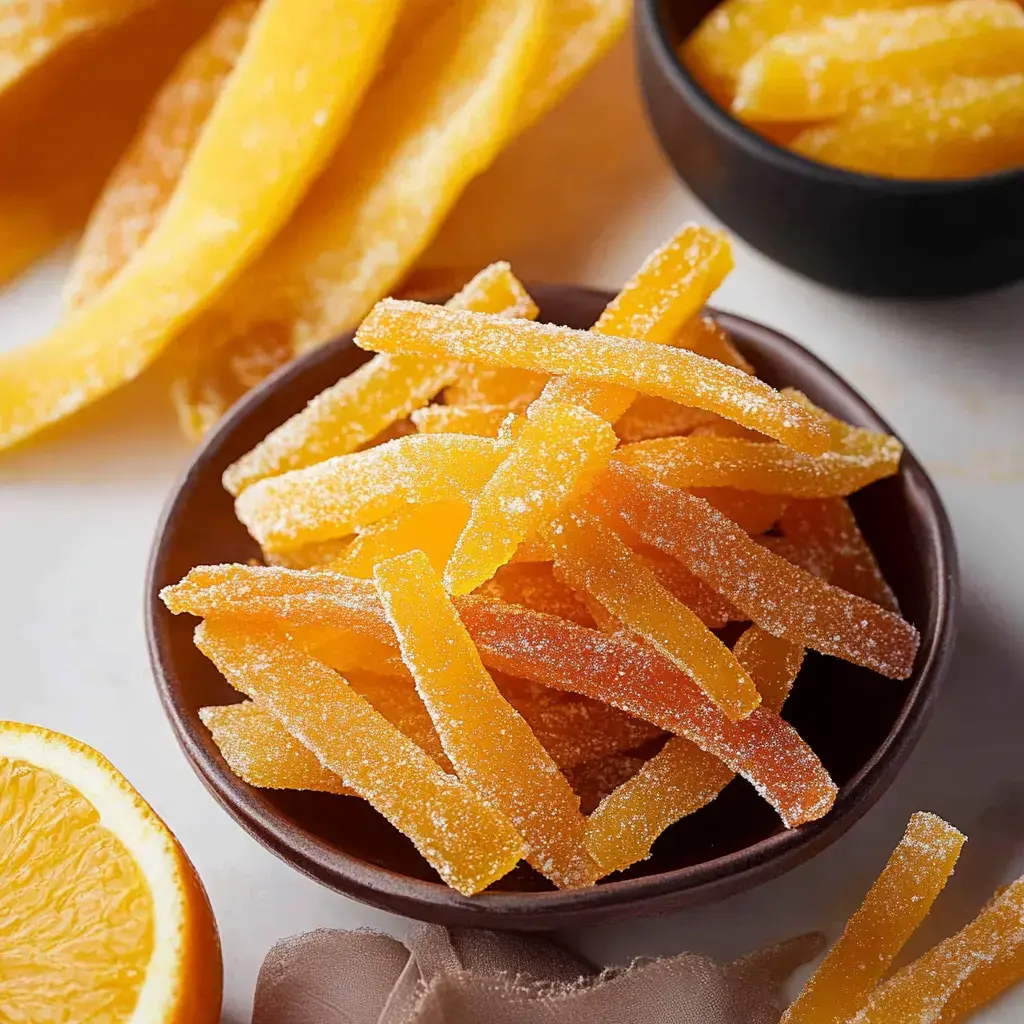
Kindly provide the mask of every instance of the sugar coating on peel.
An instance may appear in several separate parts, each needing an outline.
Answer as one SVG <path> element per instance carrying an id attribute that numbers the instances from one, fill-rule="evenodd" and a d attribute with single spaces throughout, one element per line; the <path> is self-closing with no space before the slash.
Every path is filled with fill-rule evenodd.
<path id="1" fill-rule="evenodd" d="M 902 839 L 880 875 L 834 945 L 782 1019 L 782 1024 L 818 1024 L 823 1021 L 847 1021 L 861 1010 L 901 949 L 927 914 L 952 873 L 966 836 L 933 814 L 918 812 L 913 815 Z"/>
<path id="2" fill-rule="evenodd" d="M 729 622 L 741 619 L 743 615 L 727 602 L 701 579 L 693 574 L 677 560 L 652 547 L 641 545 L 633 549 L 635 557 L 652 571 L 664 587 L 679 601 L 692 610 L 709 629 L 720 629 Z"/>
<path id="3" fill-rule="evenodd" d="M 374 567 L 379 561 L 418 549 L 424 551 L 437 572 L 442 572 L 469 517 L 470 505 L 461 499 L 452 500 L 416 504 L 359 531 L 355 539 L 342 556 L 329 565 L 332 571 L 364 579 L 372 578 Z"/>
<path id="4" fill-rule="evenodd" d="M 775 35 L 741 69 L 732 111 L 747 120 L 815 121 L 844 114 L 860 96 L 887 84 L 905 81 L 942 81 L 952 75 L 1005 75 L 1020 71 L 1024 57 L 1024 11 L 1012 0 L 953 0 L 947 3 L 890 11 L 860 11 L 841 18 L 826 18 L 817 29 Z"/>
<path id="5" fill-rule="evenodd" d="M 294 648 L 279 629 L 225 620 L 207 620 L 196 629 L 196 643 L 233 686 L 271 712 L 291 735 L 314 753 L 320 763 L 371 804 L 406 836 L 448 884 L 467 895 L 480 891 L 515 867 L 522 854 L 521 840 L 503 816 L 484 801 L 469 786 L 441 770 L 433 760 L 353 690 L 340 675 Z"/>
<path id="6" fill-rule="evenodd" d="M 349 678 L 354 680 L 370 666 L 376 675 L 394 678 L 411 683 L 411 678 L 395 647 L 369 635 L 348 629 L 322 625 L 289 625 L 287 631 L 290 640 L 301 650 Z M 269 616 L 261 616 L 269 620 Z"/>
<path id="7" fill-rule="evenodd" d="M 728 333 L 710 316 L 693 316 L 682 327 L 671 343 L 674 347 L 682 348 L 735 367 L 749 374 L 754 372 L 753 367 L 737 348 Z"/>
<path id="8" fill-rule="evenodd" d="M 832 806 L 837 790 L 818 758 L 791 726 L 762 706 L 741 722 L 732 722 L 689 678 L 654 649 L 621 636 L 609 636 L 555 617 L 471 595 L 456 602 L 459 614 L 489 668 L 602 701 L 686 738 L 726 763 L 733 771 L 744 776 L 777 811 L 788 828 L 822 817 Z"/>
<path id="9" fill-rule="evenodd" d="M 461 433 L 489 437 L 497 437 L 503 424 L 509 415 L 524 411 L 525 406 L 513 408 L 502 405 L 430 405 L 415 411 L 410 416 L 419 433 Z"/>
<path id="10" fill-rule="evenodd" d="M 594 622 L 587 609 L 574 590 L 557 575 L 551 562 L 525 562 L 508 564 L 499 568 L 493 577 L 476 589 L 475 593 L 567 619 L 586 626 L 593 626 Z"/>
<path id="11" fill-rule="evenodd" d="M 898 972 L 874 991 L 865 1007 L 852 1019 L 851 1024 L 887 1024 L 892 1021 L 936 1022 L 957 1019 L 992 998 L 1024 973 L 1024 958 L 1020 955 L 1024 942 L 1024 878 L 1008 886 L 968 925 Z M 976 984 L 987 975 L 988 984 Z M 973 981 L 975 985 L 968 991 L 964 987 Z M 952 1002 L 959 995 L 956 1006 Z"/>
<path id="12" fill-rule="evenodd" d="M 816 554 L 827 567 L 827 579 L 836 586 L 873 602 L 893 612 L 899 612 L 898 600 L 886 581 L 872 550 L 863 536 L 848 502 L 841 498 L 793 501 L 779 519 L 784 537 Z"/>
<path id="13" fill-rule="evenodd" d="M 413 552 L 378 564 L 373 574 L 384 609 L 395 631 L 402 652 L 447 753 L 459 775 L 504 816 L 522 834 L 527 861 L 560 888 L 576 888 L 594 883 L 598 873 L 585 848 L 585 821 L 579 809 L 579 801 L 566 780 L 520 714 L 505 699 L 482 664 L 478 651 L 424 554 Z"/>
<path id="14" fill-rule="evenodd" d="M 698 684 L 711 700 L 735 721 L 747 717 L 761 702 L 754 683 L 726 645 L 690 609 L 663 586 L 655 572 L 637 558 L 621 538 L 595 514 L 578 505 L 560 517 L 546 533 L 555 553 L 555 563 L 564 579 L 576 589 L 590 594 L 631 632 L 654 647 Z"/>
<path id="15" fill-rule="evenodd" d="M 791 499 L 783 495 L 769 495 L 728 487 L 695 487 L 686 489 L 702 498 L 752 536 L 764 533 L 776 526 L 785 510 L 789 506 Z"/>
<path id="16" fill-rule="evenodd" d="M 526 406 L 540 395 L 549 379 L 548 375 L 526 370 L 505 367 L 473 366 L 464 367 L 462 374 L 454 384 L 445 389 L 443 396 L 446 406 L 501 406 L 517 408 Z"/>
<path id="17" fill-rule="evenodd" d="M 613 430 L 604 420 L 578 407 L 551 403 L 531 409 L 513 446 L 473 501 L 471 515 L 444 572 L 444 583 L 452 594 L 467 594 L 493 575 L 496 569 L 510 560 L 520 544 L 542 524 L 554 518 L 565 505 L 587 489 L 597 473 L 605 467 L 618 442 Z"/>
<path id="18" fill-rule="evenodd" d="M 276 718 L 253 701 L 244 701 L 238 704 L 199 708 L 199 717 L 210 733 L 232 772 L 247 783 L 258 788 L 307 790 L 345 795 L 355 795 L 336 774 L 324 768 L 312 752 L 292 736 Z"/>
<path id="19" fill-rule="evenodd" d="M 778 444 L 765 444 L 739 438 L 703 436 L 674 437 L 648 440 L 624 447 L 615 458 L 642 469 L 661 482 L 673 487 L 728 487 L 774 495 L 808 498 L 823 498 L 849 495 L 873 482 L 896 474 L 903 450 L 899 441 L 887 435 L 871 434 L 871 440 L 860 438 L 860 451 L 828 451 L 815 456 L 807 455 Z"/>
<path id="20" fill-rule="evenodd" d="M 905 620 L 871 602 L 826 583 L 760 545 L 699 497 L 655 482 L 636 469 L 615 462 L 594 489 L 606 512 L 641 536 L 644 541 L 677 558 L 769 633 L 863 666 L 892 679 L 907 679 L 912 672 L 920 639 L 917 630 Z"/>
<path id="21" fill-rule="evenodd" d="M 472 498 L 492 475 L 505 453 L 495 440 L 452 434 L 406 436 L 368 450 L 335 457 L 315 465 L 259 481 L 236 498 L 236 515 L 265 550 L 274 551 L 342 536 L 399 511 L 413 503 Z"/>
<path id="22" fill-rule="evenodd" d="M 223 484 L 235 496 L 260 479 L 314 464 L 331 457 L 354 451 L 388 426 L 421 406 L 457 376 L 461 368 L 450 361 L 400 355 L 374 358 L 321 393 L 224 472 Z M 493 263 L 479 273 L 447 303 L 450 308 L 471 310 L 503 316 L 536 317 L 536 306 L 507 263 Z"/>
<path id="23" fill-rule="evenodd" d="M 656 438 L 687 434 L 696 427 L 714 418 L 715 414 L 682 405 L 661 398 L 639 395 L 614 425 L 616 433 L 622 442 L 628 444 Z"/>
<path id="24" fill-rule="evenodd" d="M 807 454 L 819 454 L 829 446 L 829 435 L 819 415 L 780 394 L 765 383 L 737 369 L 687 351 L 648 342 L 615 338 L 553 325 L 510 320 L 396 300 L 384 300 L 376 305 L 356 333 L 356 343 L 369 350 L 438 356 L 546 371 L 598 384 L 611 384 L 714 412 L 776 438 Z"/>
<path id="25" fill-rule="evenodd" d="M 734 773 L 722 762 L 683 737 L 675 736 L 627 781 L 609 794 L 589 817 L 587 840 L 589 851 L 606 872 L 621 870 L 649 856 L 654 841 L 671 824 L 707 805 L 735 778 Z M 740 637 L 734 650 L 737 658 L 754 680 L 767 708 L 779 714 L 803 662 L 803 648 L 773 637 L 752 625 Z"/>

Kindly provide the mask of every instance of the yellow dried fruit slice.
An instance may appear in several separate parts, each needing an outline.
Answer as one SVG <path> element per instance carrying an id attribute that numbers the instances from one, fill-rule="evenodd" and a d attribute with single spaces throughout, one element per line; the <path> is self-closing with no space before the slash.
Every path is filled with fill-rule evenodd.
<path id="1" fill-rule="evenodd" d="M 251 29 L 244 51 L 209 117 L 166 212 L 137 253 L 93 302 L 87 303 L 47 337 L 31 345 L 0 355 L 0 447 L 12 445 L 135 377 L 164 349 L 176 331 L 206 307 L 285 221 L 345 128 L 384 47 L 399 0 L 356 3 L 352 0 L 265 0 Z"/>

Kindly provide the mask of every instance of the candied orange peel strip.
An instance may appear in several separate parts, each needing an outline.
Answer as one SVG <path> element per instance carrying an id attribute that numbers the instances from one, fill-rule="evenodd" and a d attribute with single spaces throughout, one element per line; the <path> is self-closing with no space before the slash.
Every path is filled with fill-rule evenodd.
<path id="1" fill-rule="evenodd" d="M 447 406 L 498 406 L 517 409 L 524 408 L 541 394 L 548 379 L 547 375 L 525 370 L 479 366 L 467 366 L 454 384 L 445 389 L 443 396 Z"/>
<path id="2" fill-rule="evenodd" d="M 656 573 L 640 560 L 613 530 L 585 508 L 577 507 L 560 517 L 546 533 L 555 553 L 555 563 L 561 576 L 575 589 L 588 593 L 631 632 L 658 650 L 697 683 L 709 698 L 733 720 L 745 719 L 760 703 L 761 699 L 753 681 L 724 643 L 708 629 L 697 615 L 663 586 Z"/>
<path id="3" fill-rule="evenodd" d="M 942 81 L 953 75 L 997 76 L 1019 72 L 1024 61 L 1024 11 L 1012 0 L 951 0 L 951 2 L 892 11 L 862 10 L 842 18 L 826 18 L 817 29 L 781 34 L 771 39 L 741 68 L 732 112 L 749 120 L 810 122 L 844 114 L 859 96 L 886 84 L 904 81 Z"/>
<path id="4" fill-rule="evenodd" d="M 585 821 L 572 788 L 519 713 L 505 700 L 483 665 L 478 652 L 425 555 L 418 550 L 377 564 L 373 577 L 386 614 L 396 634 L 402 652 L 447 753 L 459 775 L 522 834 L 527 861 L 562 889 L 592 885 L 599 872 L 585 850 Z"/>
<path id="5" fill-rule="evenodd" d="M 463 433 L 489 437 L 497 437 L 503 424 L 509 416 L 522 411 L 524 407 L 512 409 L 507 406 L 495 405 L 438 405 L 434 404 L 415 411 L 411 414 L 411 419 L 420 433 Z"/>
<path id="6" fill-rule="evenodd" d="M 847 1021 L 863 1008 L 873 988 L 883 978 L 891 963 L 926 915 L 952 873 L 966 836 L 933 814 L 918 812 L 912 816 L 905 834 L 880 875 L 840 937 L 783 1016 L 781 1024 L 818 1024 L 822 1021 Z"/>
<path id="7" fill-rule="evenodd" d="M 448 884 L 467 895 L 480 891 L 515 867 L 522 854 L 521 840 L 503 816 L 480 798 L 469 786 L 441 770 L 428 755 L 355 692 L 340 675 L 294 648 L 280 631 L 270 626 L 211 619 L 197 627 L 196 643 L 233 686 L 271 712 L 291 735 L 313 752 L 319 761 L 402 831 Z"/>
<path id="8" fill-rule="evenodd" d="M 628 780 L 609 794 L 588 818 L 587 844 L 591 854 L 606 873 L 624 869 L 649 856 L 654 841 L 671 824 L 707 805 L 736 777 L 723 762 L 702 750 L 689 740 L 676 735 Z M 767 708 L 776 714 L 780 712 L 803 662 L 804 650 L 798 646 L 771 636 L 756 626 L 751 626 L 739 638 L 733 653 L 754 680 Z"/>
<path id="9" fill-rule="evenodd" d="M 283 224 L 345 128 L 375 68 L 399 5 L 398 0 L 378 0 L 364 4 L 346 0 L 264 0 L 233 72 L 217 100 L 166 211 L 139 250 L 103 291 L 41 341 L 0 355 L 0 447 L 10 446 L 136 377 L 165 348 L 177 331 L 209 304 Z"/>
<path id="10" fill-rule="evenodd" d="M 311 400 L 305 408 L 272 431 L 257 446 L 226 469 L 223 478 L 224 488 L 235 495 L 262 479 L 318 463 L 330 457 L 351 453 L 390 425 L 426 403 L 461 369 L 450 361 L 395 355 L 376 357 Z M 451 307 L 493 313 L 500 316 L 536 317 L 537 309 L 507 263 L 495 263 L 482 270 L 447 304 Z"/>
<path id="11" fill-rule="evenodd" d="M 669 346 L 606 336 L 553 325 L 504 320 L 500 318 L 399 300 L 384 300 L 376 305 L 357 331 L 356 343 L 369 350 L 435 356 L 555 372 L 598 384 L 617 384 L 631 401 L 630 389 L 711 411 L 782 440 L 799 451 L 817 455 L 828 449 L 830 438 L 820 416 L 779 393 L 761 381 L 725 364 Z"/>
<path id="12" fill-rule="evenodd" d="M 606 466 L 618 442 L 613 430 L 604 420 L 582 408 L 553 402 L 531 407 L 512 448 L 473 500 L 470 516 L 445 569 L 444 584 L 452 594 L 467 594 L 493 575 L 496 569 L 510 560 L 520 544 L 539 524 L 554 518 L 565 505 L 587 489 L 596 475 Z"/>
<path id="13" fill-rule="evenodd" d="M 694 436 L 653 439 L 626 446 L 615 457 L 627 464 L 637 466 L 661 482 L 674 487 L 729 487 L 762 493 L 805 498 L 825 498 L 849 495 L 871 483 L 897 473 L 903 449 L 899 441 L 888 435 L 859 430 L 841 449 L 810 456 L 777 444 L 766 444 L 735 437 Z"/>
<path id="14" fill-rule="evenodd" d="M 675 557 L 769 633 L 868 668 L 889 678 L 904 679 L 911 675 L 920 639 L 917 630 L 909 623 L 878 605 L 826 583 L 763 547 L 701 498 L 653 481 L 638 470 L 614 461 L 595 488 L 606 513 L 628 526 L 646 542 Z"/>
<path id="15" fill-rule="evenodd" d="M 790 499 L 786 496 L 764 494 L 732 488 L 714 487 L 702 488 L 688 488 L 691 493 L 702 498 L 750 535 L 762 534 L 776 526 L 790 503 Z"/>
<path id="16" fill-rule="evenodd" d="M 573 589 L 562 580 L 550 562 L 509 563 L 499 568 L 493 577 L 478 588 L 474 593 L 549 614 L 555 615 L 586 626 L 593 626 L 594 622 L 586 606 Z"/>
<path id="17" fill-rule="evenodd" d="M 262 480 L 245 490 L 236 499 L 236 514 L 263 548 L 277 550 L 347 535 L 360 527 L 393 514 L 412 503 L 472 498 L 491 476 L 503 458 L 504 448 L 495 440 L 464 435 L 410 435 L 361 452 L 338 456 L 309 467 Z"/>
<path id="18" fill-rule="evenodd" d="M 884 1024 L 891 1021 L 949 1021 L 958 1019 L 989 1000 L 1024 974 L 1024 879 L 1019 879 L 997 895 L 977 917 L 962 929 L 898 972 L 874 991 L 865 1007 L 852 1018 L 852 1024 Z"/>
<path id="19" fill-rule="evenodd" d="M 726 601 L 702 580 L 687 569 L 677 560 L 652 547 L 638 543 L 633 549 L 636 558 L 651 569 L 665 588 L 679 600 L 694 612 L 709 629 L 720 629 L 729 622 L 742 618 L 742 614 Z"/>

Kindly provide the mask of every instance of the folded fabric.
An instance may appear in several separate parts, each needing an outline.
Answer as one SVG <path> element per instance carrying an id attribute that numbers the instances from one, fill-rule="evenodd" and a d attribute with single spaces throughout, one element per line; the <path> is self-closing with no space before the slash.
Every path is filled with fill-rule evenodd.
<path id="1" fill-rule="evenodd" d="M 816 933 L 794 939 L 723 966 L 709 957 L 687 953 L 665 959 L 639 960 L 626 967 L 602 970 L 548 938 L 415 924 L 404 942 L 372 931 L 319 930 L 279 941 L 269 952 L 258 977 L 252 1024 L 481 1024 L 738 1024 L 777 1024 L 785 1005 L 780 987 L 795 969 L 822 950 L 824 937 Z"/>

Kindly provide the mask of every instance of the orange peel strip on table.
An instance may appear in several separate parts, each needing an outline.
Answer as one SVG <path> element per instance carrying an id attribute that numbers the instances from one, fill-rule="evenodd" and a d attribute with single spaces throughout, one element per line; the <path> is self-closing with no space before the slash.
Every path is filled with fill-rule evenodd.
<path id="1" fill-rule="evenodd" d="M 864 437 L 861 451 L 830 451 L 814 456 L 804 454 L 778 444 L 766 444 L 740 438 L 704 436 L 671 437 L 644 441 L 624 447 L 616 456 L 618 460 L 642 469 L 659 481 L 673 487 L 727 487 L 767 494 L 803 498 L 824 498 L 848 495 L 878 480 L 896 474 L 903 449 L 897 439 L 881 434 L 872 434 L 870 440 Z"/>
<path id="2" fill-rule="evenodd" d="M 390 425 L 426 403 L 461 369 L 450 361 L 400 355 L 377 356 L 315 397 L 304 409 L 286 421 L 225 471 L 222 483 L 233 496 L 262 479 L 318 463 L 330 457 L 351 453 Z M 492 313 L 505 317 L 536 317 L 537 309 L 507 263 L 494 263 L 479 273 L 447 304 L 451 307 Z"/>
<path id="3" fill-rule="evenodd" d="M 452 594 L 466 594 L 491 577 L 500 566 L 510 561 L 519 545 L 533 532 L 537 524 L 551 520 L 567 503 L 586 491 L 597 474 L 606 466 L 618 442 L 610 425 L 599 417 L 577 406 L 550 403 L 530 409 L 511 450 L 474 498 L 468 522 L 458 540 L 443 574 L 445 585 Z"/>
<path id="4" fill-rule="evenodd" d="M 465 784 L 442 770 L 423 750 L 391 724 L 335 672 L 294 648 L 279 629 L 250 622 L 209 620 L 196 629 L 196 643 L 233 686 L 271 712 L 292 735 L 315 754 L 319 761 L 402 831 L 448 884 L 467 895 L 480 891 L 512 869 L 522 855 L 522 842 L 508 822 Z"/>
<path id="5" fill-rule="evenodd" d="M 400 511 L 412 503 L 472 498 L 497 469 L 505 450 L 494 440 L 460 434 L 409 435 L 361 452 L 337 456 L 314 465 L 262 480 L 241 493 L 236 500 L 236 515 L 265 550 L 279 550 L 348 535 L 357 529 Z"/>
<path id="6" fill-rule="evenodd" d="M 711 411 L 776 438 L 806 454 L 820 454 L 829 447 L 830 437 L 821 417 L 752 376 L 714 360 L 665 345 L 613 337 L 553 325 L 504 320 L 496 317 L 399 300 L 384 300 L 376 305 L 357 331 L 355 343 L 371 351 L 396 352 L 516 366 L 565 374 L 594 384 L 612 384 Z"/>
<path id="7" fill-rule="evenodd" d="M 818 1024 L 823 1021 L 847 1021 L 863 1008 L 875 986 L 883 979 L 890 965 L 931 908 L 952 873 L 966 836 L 933 814 L 918 812 L 912 816 L 903 838 L 862 903 L 846 925 L 845 931 L 807 982 L 799 996 L 783 1016 L 781 1024 Z"/>
<path id="8" fill-rule="evenodd" d="M 611 637 L 559 618 L 472 594 L 456 600 L 457 611 L 489 669 L 605 702 L 667 731 L 683 735 L 726 762 L 732 770 L 748 779 L 791 828 L 824 815 L 833 804 L 837 789 L 815 754 L 788 723 L 761 707 L 741 722 L 731 722 L 703 693 L 692 680 L 654 650 L 622 637 Z M 163 589 L 161 596 L 170 611 L 204 616 L 228 615 L 308 626 L 330 625 L 362 632 L 386 643 L 390 632 L 372 584 L 327 572 L 290 570 L 263 566 L 227 565 L 195 567 L 180 583 Z"/>
<path id="9" fill-rule="evenodd" d="M 729 649 L 694 612 L 663 586 L 655 572 L 642 562 L 603 520 L 579 505 L 559 518 L 546 533 L 555 553 L 555 564 L 561 576 L 575 589 L 589 594 L 638 638 L 648 643 L 694 680 L 707 696 L 733 720 L 745 719 L 762 700 L 752 680 Z"/>
<path id="10" fill-rule="evenodd" d="M 700 498 L 653 481 L 638 470 L 614 461 L 594 489 L 608 515 L 628 526 L 647 543 L 678 559 L 770 634 L 868 668 L 889 678 L 906 679 L 912 672 L 920 638 L 916 628 L 898 616 L 869 601 L 846 592 L 810 574 L 759 544 Z"/>
<path id="11" fill-rule="evenodd" d="M 504 698 L 480 660 L 479 653 L 424 553 L 415 551 L 378 564 L 373 575 L 386 615 L 396 633 L 402 653 L 457 774 L 500 812 L 522 834 L 527 862 L 561 888 L 578 888 L 595 882 L 598 871 L 585 848 L 585 821 L 572 788 L 519 713 Z"/>
<path id="12" fill-rule="evenodd" d="M 671 824 L 707 805 L 736 777 L 722 762 L 683 737 L 675 736 L 625 783 L 611 792 L 589 816 L 587 842 L 591 854 L 606 873 L 624 869 L 649 856 L 654 842 Z M 771 636 L 756 626 L 751 626 L 739 637 L 733 652 L 754 680 L 767 708 L 776 714 L 780 712 L 803 662 L 804 650 L 798 646 Z"/>

